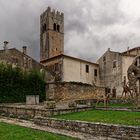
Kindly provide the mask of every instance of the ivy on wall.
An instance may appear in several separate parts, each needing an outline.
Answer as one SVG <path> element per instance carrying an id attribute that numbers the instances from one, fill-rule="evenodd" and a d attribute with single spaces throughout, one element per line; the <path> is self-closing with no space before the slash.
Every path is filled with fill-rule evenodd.
<path id="1" fill-rule="evenodd" d="M 8 64 L 0 63 L 0 103 L 6 103 L 21 102 L 25 102 L 26 100 L 26 95 L 39 95 L 40 99 L 40 101 L 44 101 L 46 99 L 45 96 L 45 83 L 43 74 L 36 70 L 31 70 L 33 71 L 27 72 L 23 71 L 22 69 L 18 67 L 14 67 L 14 68 L 10 65 Z"/>

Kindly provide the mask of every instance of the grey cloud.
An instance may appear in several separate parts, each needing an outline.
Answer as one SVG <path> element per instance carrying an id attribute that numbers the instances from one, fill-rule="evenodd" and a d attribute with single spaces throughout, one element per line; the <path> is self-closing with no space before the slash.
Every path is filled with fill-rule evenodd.
<path id="1" fill-rule="evenodd" d="M 39 18 L 40 14 L 49 6 L 50 6 L 60 11 L 64 12 L 65 16 L 65 50 L 66 54 L 90 60 L 91 61 L 96 61 L 98 57 L 102 54 L 109 48 L 116 51 L 122 51 L 129 46 L 136 45 L 140 43 L 139 38 L 139 30 L 140 20 L 138 19 L 130 26 L 131 21 L 127 17 L 120 9 L 121 6 L 120 3 L 121 0 L 72 0 L 69 1 L 65 0 L 57 1 L 59 0 L 41 0 L 43 1 L 35 0 L 14 0 L 12 3 L 11 0 L 0 0 L 0 46 L 2 49 L 2 42 L 7 39 L 11 44 L 12 47 L 21 48 L 23 44 L 29 46 L 29 54 L 36 59 L 39 60 L 39 54 L 40 56 L 39 49 Z M 118 29 L 115 25 L 121 26 L 121 29 Z"/>

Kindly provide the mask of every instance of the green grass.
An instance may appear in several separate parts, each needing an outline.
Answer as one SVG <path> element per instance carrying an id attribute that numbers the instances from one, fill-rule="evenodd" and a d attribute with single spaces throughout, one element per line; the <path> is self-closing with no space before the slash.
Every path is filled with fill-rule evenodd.
<path id="1" fill-rule="evenodd" d="M 46 132 L 32 129 L 28 128 L 25 128 L 20 126 L 7 124 L 5 123 L 0 123 L 0 140 L 74 140 L 74 139 L 67 137 L 59 135 Z"/>
<path id="2" fill-rule="evenodd" d="M 56 118 L 70 120 L 76 120 L 92 122 L 98 122 L 114 124 L 131 125 L 136 126 L 140 126 L 140 112 L 135 112 L 119 111 L 106 111 L 96 110 L 92 110 L 90 111 L 80 112 L 74 113 L 58 116 L 56 116 Z"/>

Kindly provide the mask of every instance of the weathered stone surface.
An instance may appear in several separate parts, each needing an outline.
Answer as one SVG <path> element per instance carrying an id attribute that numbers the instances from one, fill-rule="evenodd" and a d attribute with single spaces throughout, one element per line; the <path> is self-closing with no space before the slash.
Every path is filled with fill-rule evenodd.
<path id="1" fill-rule="evenodd" d="M 58 55 L 63 54 L 64 48 L 64 14 L 59 12 L 59 14 L 54 11 L 53 12 L 50 8 L 48 11 L 48 9 L 42 13 L 40 17 L 40 51 L 41 63 L 44 64 L 43 60 L 54 57 Z"/>
<path id="2" fill-rule="evenodd" d="M 74 101 L 70 101 L 72 102 L 69 102 L 68 106 L 71 108 L 76 108 L 77 106 L 76 102 Z"/>
<path id="3" fill-rule="evenodd" d="M 116 125 L 100 123 L 94 123 L 79 121 L 61 120 L 60 119 L 48 118 L 41 118 L 37 117 L 39 118 L 35 118 L 34 122 L 38 124 L 39 125 L 48 126 L 54 128 L 67 129 L 65 130 L 80 132 L 88 134 L 92 134 L 93 136 L 106 137 L 106 139 L 111 138 L 117 139 L 134 140 L 139 140 L 140 138 L 140 127 L 128 126 L 120 125 Z"/>
<path id="4" fill-rule="evenodd" d="M 39 95 L 27 95 L 26 98 L 26 104 L 29 105 L 35 105 L 39 104 Z"/>
<path id="5" fill-rule="evenodd" d="M 54 101 L 45 101 L 44 104 L 45 108 L 48 109 L 52 109 L 56 108 L 56 102 Z"/>
<path id="6" fill-rule="evenodd" d="M 73 112 L 77 112 L 82 111 L 92 110 L 94 108 L 90 107 L 83 107 L 71 108 L 55 109 L 44 109 L 46 108 L 42 109 L 34 108 L 24 106 L 24 107 L 17 106 L 15 107 L 16 106 L 0 105 L 0 115 L 6 116 L 10 116 L 8 115 L 12 114 L 16 117 L 21 116 L 19 115 L 23 115 L 26 120 L 27 117 L 32 118 L 36 116 L 48 117 L 58 115 L 65 114 Z M 52 103 L 54 107 L 54 100 Z"/>
<path id="7" fill-rule="evenodd" d="M 95 99 L 99 96 L 103 94 L 105 94 L 105 89 L 104 87 L 100 87 L 92 86 L 87 84 L 77 83 L 70 83 L 65 82 L 61 83 L 53 83 L 49 85 L 51 85 L 47 92 L 45 92 L 51 94 L 49 95 L 54 97 L 53 98 L 56 102 L 61 101 L 72 101 L 86 99 Z M 54 88 L 51 88 L 52 87 Z"/>

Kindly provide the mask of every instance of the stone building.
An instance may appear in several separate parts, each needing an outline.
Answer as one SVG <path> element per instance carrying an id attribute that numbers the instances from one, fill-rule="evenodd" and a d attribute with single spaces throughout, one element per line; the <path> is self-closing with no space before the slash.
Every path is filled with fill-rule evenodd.
<path id="1" fill-rule="evenodd" d="M 115 89 L 118 97 L 119 96 L 121 95 L 123 90 L 124 80 L 127 84 L 128 79 L 127 78 L 127 72 L 128 68 L 131 64 L 137 55 L 140 55 L 140 47 L 138 47 L 128 50 L 124 52 L 116 52 L 112 51 L 109 49 L 98 59 L 97 63 L 91 62 L 70 56 L 64 54 L 64 14 L 60 12 L 53 10 L 49 7 L 46 11 L 41 14 L 40 19 L 40 52 L 41 64 L 42 64 L 47 67 L 49 71 L 50 71 L 54 78 L 54 81 L 65 82 L 80 82 L 90 84 L 94 84 L 97 86 L 105 87 L 109 89 L 109 92 L 112 92 L 114 88 Z"/>
<path id="2" fill-rule="evenodd" d="M 27 54 L 27 47 L 25 46 L 22 47 L 22 51 L 20 51 L 15 48 L 8 48 L 8 43 L 6 40 L 4 43 L 4 49 L 2 50 L 0 50 L 0 62 L 4 62 L 5 63 L 10 64 L 14 67 L 17 66 L 25 70 L 30 71 L 31 69 L 42 70 L 44 69 L 45 71 L 46 68 L 38 62 L 32 58 L 28 55 Z"/>
<path id="3" fill-rule="evenodd" d="M 48 8 L 40 17 L 40 55 L 41 61 L 39 62 L 45 66 L 46 66 L 53 76 L 53 80 L 59 82 L 80 82 L 108 88 L 110 93 L 111 92 L 115 89 L 117 96 L 121 95 L 123 90 L 124 82 L 128 83 L 127 75 L 127 71 L 129 67 L 130 66 L 137 55 L 140 55 L 140 47 L 138 47 L 128 50 L 124 52 L 116 52 L 112 51 L 109 49 L 98 59 L 97 63 L 91 62 L 70 56 L 64 54 L 64 14 L 60 12 L 53 10 L 53 12 L 49 6 Z"/>
<path id="4" fill-rule="evenodd" d="M 48 68 L 48 69 L 54 77 L 55 82 L 56 81 L 63 82 L 79 82 L 99 85 L 99 65 L 95 63 L 84 60 L 70 56 L 64 54 L 64 14 L 54 10 L 52 11 L 50 7 L 48 7 L 48 8 L 40 17 L 40 52 L 41 64 L 42 64 Z"/>
<path id="5" fill-rule="evenodd" d="M 44 12 L 41 14 L 40 19 L 40 57 L 41 61 L 46 59 L 51 58 L 58 55 L 63 54 L 64 50 L 64 14 L 57 11 L 56 13 L 54 9 L 52 12 L 50 7 L 48 7 L 48 9 Z"/>
<path id="6" fill-rule="evenodd" d="M 40 62 L 49 68 L 48 69 L 54 77 L 54 81 L 65 82 L 80 82 L 88 84 L 95 84 L 99 86 L 100 85 L 99 80 L 99 65 L 96 63 L 91 62 L 81 59 L 73 57 L 66 55 L 63 54 L 56 56 Z"/>
<path id="7" fill-rule="evenodd" d="M 53 10 L 48 6 L 47 10 L 42 13 L 40 17 L 40 63 L 36 61 L 27 55 L 27 50 L 24 45 L 22 52 L 14 48 L 8 49 L 8 42 L 4 42 L 4 50 L 0 50 L 0 61 L 12 64 L 14 66 L 18 66 L 26 70 L 35 69 L 46 69 L 48 73 L 48 82 L 61 83 L 60 88 L 63 83 L 83 83 L 93 85 L 97 85 L 94 87 L 108 87 L 111 93 L 114 88 L 117 92 L 117 96 L 121 95 L 123 88 L 124 80 L 127 84 L 128 79 L 127 78 L 127 71 L 130 66 L 137 55 L 140 55 L 140 47 L 133 48 L 128 50 L 124 52 L 115 52 L 109 49 L 100 57 L 96 63 L 66 55 L 64 53 L 64 14 L 61 12 Z M 71 91 L 72 86 L 67 84 L 67 91 Z M 56 85 L 53 86 L 49 85 L 49 87 L 53 92 Z M 86 91 L 81 88 L 79 96 L 84 91 L 86 95 Z M 89 95 L 91 92 L 89 89 L 88 91 Z M 140 64 L 140 60 L 136 63 Z M 77 87 L 74 84 L 73 87 Z M 61 91 L 61 92 L 63 96 L 63 91 Z"/>
<path id="8" fill-rule="evenodd" d="M 123 90 L 124 80 L 127 84 L 128 81 L 127 76 L 127 71 L 129 67 L 132 63 L 136 56 L 140 55 L 140 47 L 136 47 L 136 48 L 131 49 L 121 53 L 122 52 L 116 52 L 112 51 L 109 49 L 101 56 L 97 62 L 99 64 L 99 68 L 100 84 L 101 86 L 108 87 L 111 91 L 115 86 L 117 93 L 118 94 L 116 95 L 121 96 Z M 140 63 L 139 61 L 138 63 Z"/>

